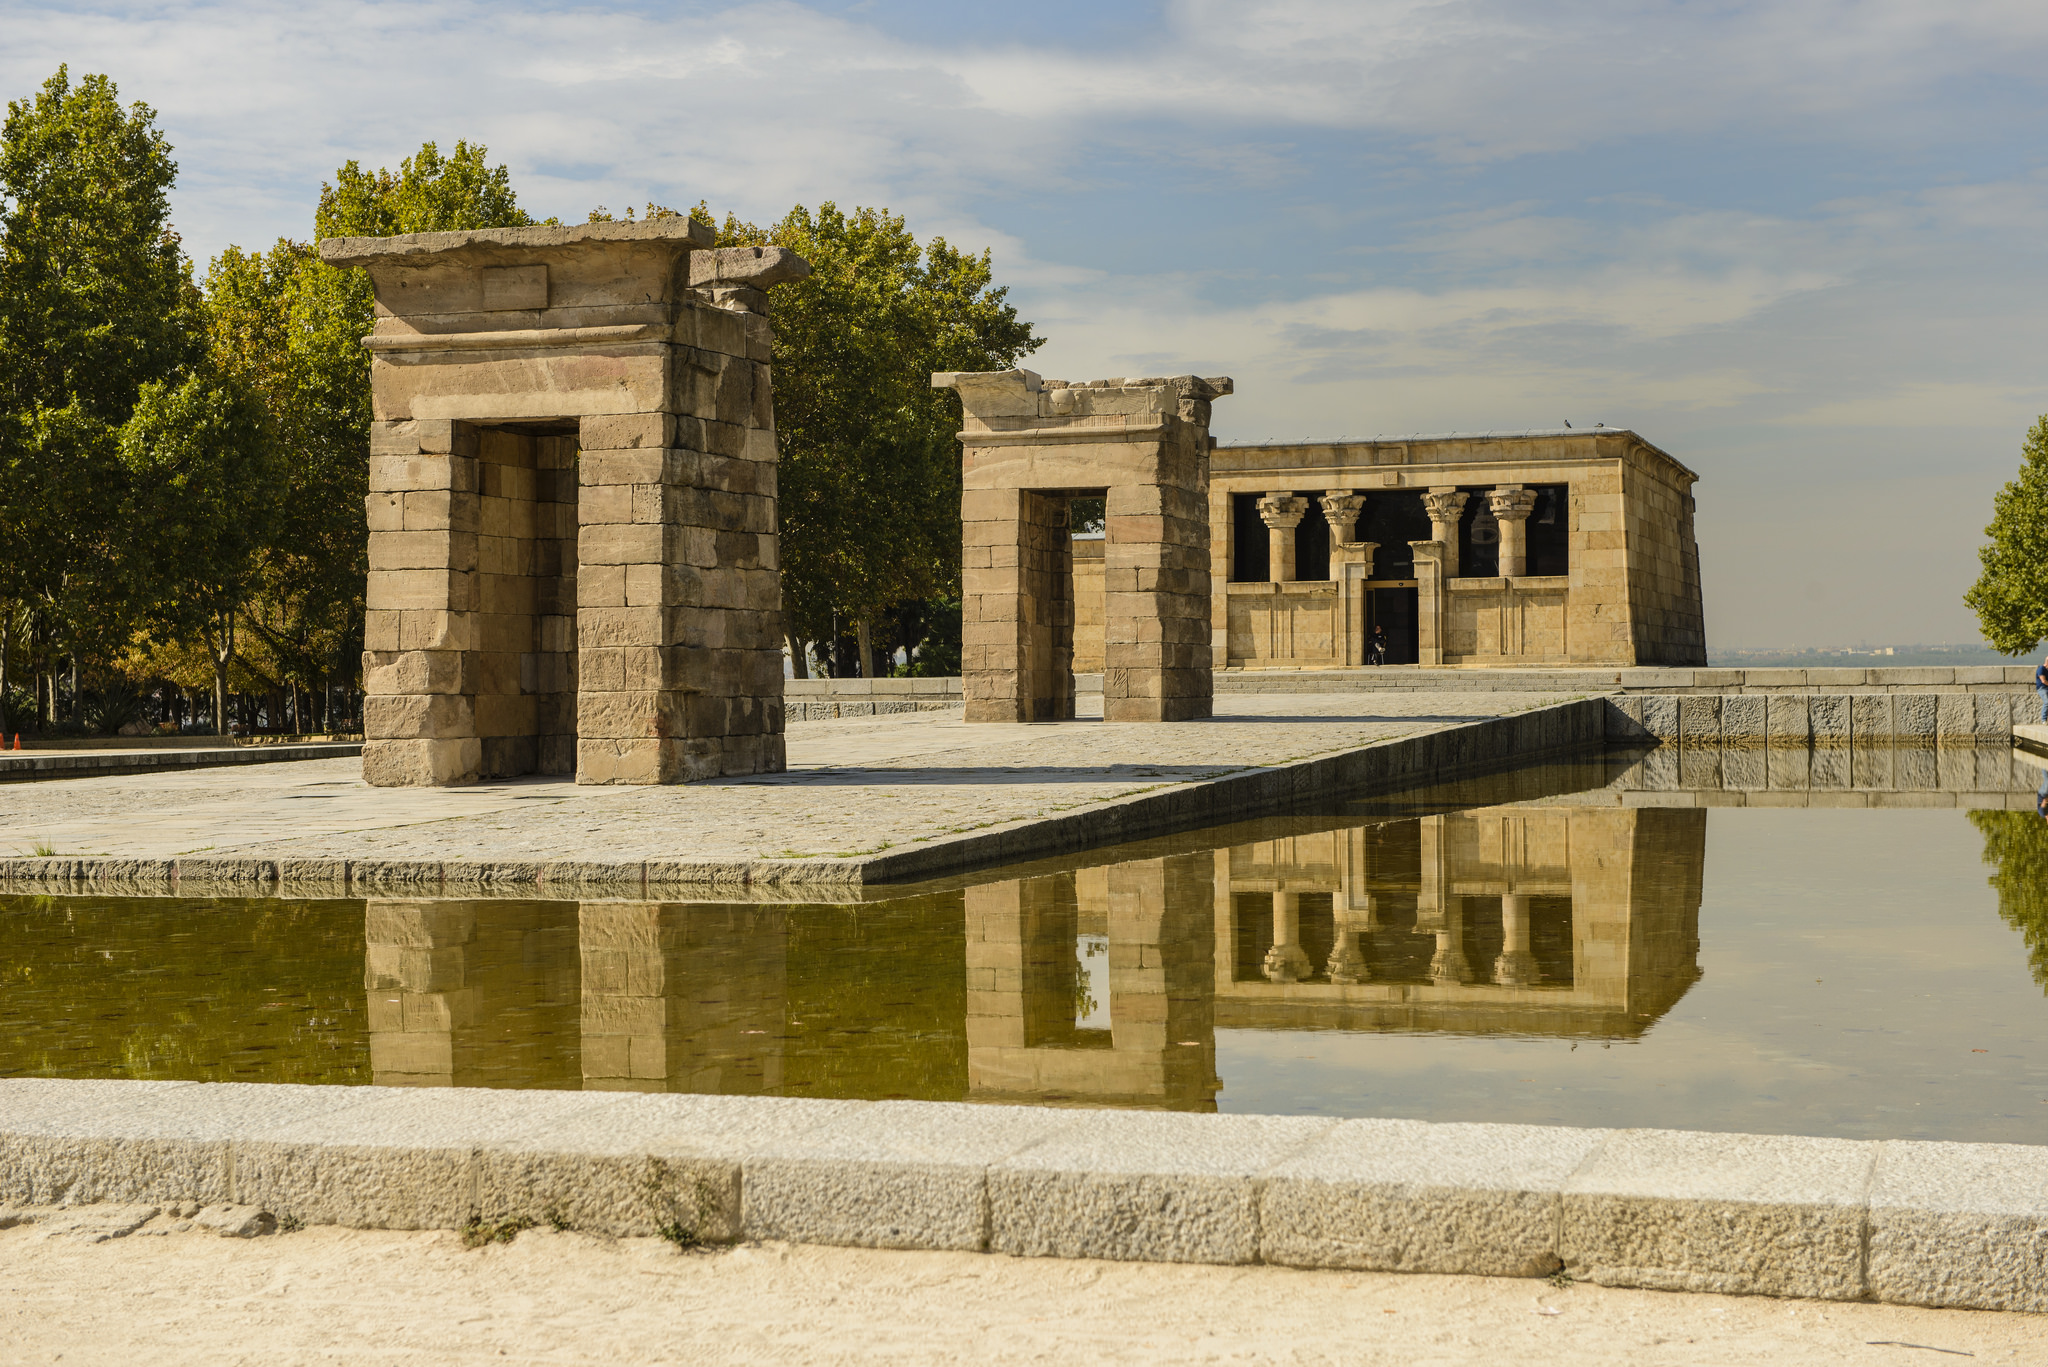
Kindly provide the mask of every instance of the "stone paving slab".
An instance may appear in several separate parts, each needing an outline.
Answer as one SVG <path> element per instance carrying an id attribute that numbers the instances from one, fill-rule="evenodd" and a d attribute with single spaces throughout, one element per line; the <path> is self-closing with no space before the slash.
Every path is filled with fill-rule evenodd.
<path id="1" fill-rule="evenodd" d="M 1601 742 L 1605 727 L 1563 717 L 1551 694 L 1236 697 L 1211 721 L 1150 725 L 1085 720 L 1052 725 L 966 724 L 957 712 L 922 712 L 793 725 L 788 773 L 681 786 L 614 787 L 535 779 L 448 789 L 368 788 L 355 761 L 316 762 L 237 773 L 96 779 L 18 790 L 0 787 L 0 855 L 14 887 L 92 880 L 165 881 L 175 872 L 181 892 L 275 881 L 287 866 L 337 887 L 551 883 L 851 882 L 920 877 L 1218 819 L 1213 809 L 1287 800 L 1315 788 L 1394 775 L 1402 766 L 1469 767 Z M 1346 770 L 1317 759 L 1377 751 L 1384 760 Z M 1426 754 L 1393 755 L 1389 742 L 1442 737 Z M 1502 734 L 1474 731 L 1505 717 L 1528 723 Z"/>
<path id="2" fill-rule="evenodd" d="M 888 1248 L 1004 1250 L 1019 1254 L 1537 1276 L 1559 1266 L 1608 1285 L 2048 1312 L 2048 1147 L 1832 1140 L 1787 1136 L 1147 1113 L 987 1105 L 559 1092 L 83 1082 L 0 1080 L 0 1193 L 23 1189 L 24 1162 L 69 1166 L 73 1203 L 103 1192 L 111 1206 L 212 1204 L 243 1207 L 284 1220 L 363 1227 L 461 1228 L 477 1218 L 639 1233 L 665 1222 L 676 1236 L 780 1239 Z M 105 1142 L 109 1135 L 227 1147 L 227 1164 L 134 1168 L 139 1150 Z M 689 1175 L 634 1193 L 630 1183 L 680 1159 L 714 1178 L 708 1200 Z M 582 1206 L 562 1202 L 580 1182 L 599 1197 Z"/>

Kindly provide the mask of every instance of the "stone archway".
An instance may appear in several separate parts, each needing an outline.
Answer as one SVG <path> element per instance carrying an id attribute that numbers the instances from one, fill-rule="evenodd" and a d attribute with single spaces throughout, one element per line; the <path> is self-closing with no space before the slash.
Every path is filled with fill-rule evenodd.
<path id="1" fill-rule="evenodd" d="M 713 249 L 710 225 L 668 216 L 657 220 L 326 240 L 319 249 L 328 265 L 365 268 L 376 294 L 372 373 L 364 775 L 374 785 L 451 785 L 526 772 L 574 773 L 578 782 L 649 784 L 784 768 L 780 591 L 767 285 L 809 273 L 803 260 L 780 248 Z"/>

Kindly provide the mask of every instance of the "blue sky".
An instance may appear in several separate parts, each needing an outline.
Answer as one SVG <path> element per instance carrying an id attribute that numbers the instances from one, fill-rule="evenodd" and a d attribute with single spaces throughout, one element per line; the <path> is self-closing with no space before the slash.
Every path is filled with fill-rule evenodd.
<path id="1" fill-rule="evenodd" d="M 594 204 L 710 203 L 759 219 L 819 199 L 894 207 L 920 231 L 995 250 L 1000 277 L 1049 341 L 1033 367 L 1064 379 L 1181 371 L 1234 376 L 1238 394 L 1217 406 L 1218 435 L 1242 441 L 1603 423 L 1633 426 L 1697 470 L 1710 639 L 1719 646 L 1973 639 L 1962 604 L 1993 491 L 2015 470 L 2023 431 L 2047 407 L 2044 90 L 2048 5 L 2011 3 L 1539 3 L 1532 0 L 1198 0 L 1153 4 L 790 3 L 593 5 L 496 3 L 43 5 L 0 0 L 0 92 L 25 96 L 59 63 L 101 72 L 158 109 L 183 166 L 176 216 L 194 256 L 308 231 L 316 186 L 343 159 L 391 165 L 425 139 L 486 141 L 534 212 L 578 217 Z"/>

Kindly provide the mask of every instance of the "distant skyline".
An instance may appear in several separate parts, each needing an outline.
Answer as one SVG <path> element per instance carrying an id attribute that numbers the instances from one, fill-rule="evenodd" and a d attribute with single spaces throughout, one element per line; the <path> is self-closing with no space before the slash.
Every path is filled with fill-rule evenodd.
<path id="1" fill-rule="evenodd" d="M 2044 355 L 2048 5 L 2012 3 L 1512 3 L 1478 0 L 966 6 L 868 0 L 858 4 L 206 3 L 53 5 L 0 0 L 0 92 L 26 98 L 63 61 L 156 108 L 182 168 L 175 217 L 198 267 L 224 246 L 309 236 L 317 187 L 345 159 L 392 167 L 425 140 L 485 142 L 531 212 L 579 221 L 594 205 L 709 204 L 758 220 L 825 199 L 894 208 L 919 232 L 995 251 L 998 278 L 1049 344 L 1027 365 L 1063 379 L 1189 372 L 1236 378 L 1214 428 L 1225 442 L 1590 425 L 1634 428 L 1695 470 L 1711 647 L 1978 639 L 1963 603 L 1995 489 L 2016 471 L 2023 432 L 2048 405 Z"/>

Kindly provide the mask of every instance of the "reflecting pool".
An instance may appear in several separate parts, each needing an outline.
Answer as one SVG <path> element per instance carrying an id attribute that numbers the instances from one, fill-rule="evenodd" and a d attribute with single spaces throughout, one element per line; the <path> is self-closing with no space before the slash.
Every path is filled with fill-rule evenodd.
<path id="1" fill-rule="evenodd" d="M 362 898 L 317 900 L 46 896 L 0 897 L 0 1075 L 685 1091 L 796 1096 L 935 1099 L 2028 1142 L 2048 1142 L 2048 832 L 2036 806 L 2044 776 L 2000 749 L 1903 786 L 1894 764 L 1879 783 L 1849 764 L 1838 782 L 1689 773 L 1682 754 L 1620 755 L 1156 840 L 911 889 L 871 889 L 829 902 Z"/>

